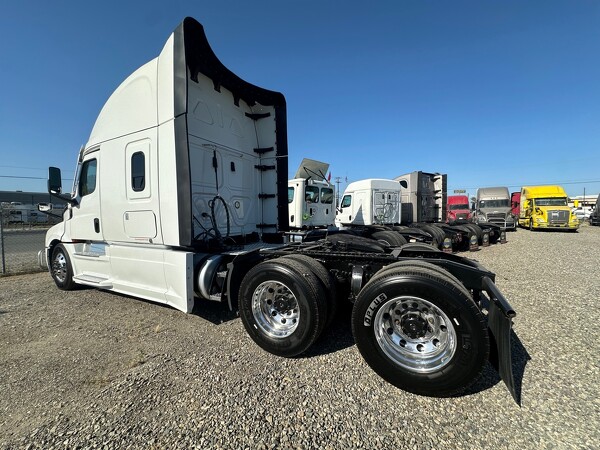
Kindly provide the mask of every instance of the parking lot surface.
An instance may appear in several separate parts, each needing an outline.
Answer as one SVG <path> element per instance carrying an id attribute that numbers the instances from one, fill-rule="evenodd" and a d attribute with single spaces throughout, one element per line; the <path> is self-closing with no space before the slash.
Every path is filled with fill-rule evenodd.
<path id="1" fill-rule="evenodd" d="M 518 406 L 490 366 L 480 381 L 462 396 L 441 399 L 418 396 L 398 390 L 378 377 L 360 357 L 350 331 L 349 308 L 342 310 L 337 322 L 304 357 L 290 359 L 279 358 L 261 350 L 248 338 L 238 317 L 219 304 L 204 302 L 190 316 L 164 306 L 94 289 L 59 292 L 47 272 L 0 278 L 0 448 L 341 448 L 459 448 L 595 448 L 600 440 L 600 349 L 598 330 L 600 286 L 599 267 L 600 227 L 582 226 L 578 233 L 516 231 L 508 234 L 509 242 L 464 255 L 472 257 L 497 274 L 496 283 L 515 309 L 514 369 L 522 403 Z"/>

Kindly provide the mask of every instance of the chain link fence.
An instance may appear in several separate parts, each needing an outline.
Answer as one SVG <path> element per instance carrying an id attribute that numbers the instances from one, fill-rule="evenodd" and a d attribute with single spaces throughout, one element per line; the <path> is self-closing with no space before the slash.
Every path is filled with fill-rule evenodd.
<path id="1" fill-rule="evenodd" d="M 39 271 L 45 270 L 38 265 L 37 253 L 44 248 L 46 231 L 59 220 L 38 211 L 33 205 L 1 204 L 0 209 L 0 276 Z"/>

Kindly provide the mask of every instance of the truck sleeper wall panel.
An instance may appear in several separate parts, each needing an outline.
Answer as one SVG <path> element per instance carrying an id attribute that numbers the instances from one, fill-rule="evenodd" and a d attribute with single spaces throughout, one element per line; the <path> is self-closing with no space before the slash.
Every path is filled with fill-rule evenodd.
<path id="1" fill-rule="evenodd" d="M 287 157 L 287 136 L 284 98 L 282 94 L 257 87 L 240 79 L 220 62 L 209 45 L 202 26 L 193 19 L 187 17 L 175 31 L 173 58 L 174 74 L 174 113 L 185 116 L 185 126 L 175 126 L 179 230 L 179 246 L 191 246 L 196 235 L 204 230 L 196 220 L 209 212 L 205 206 L 218 193 L 213 164 L 213 155 L 217 160 L 217 179 L 220 174 L 219 189 L 223 188 L 223 197 L 230 208 L 237 210 L 229 219 L 246 224 L 243 228 L 235 224 L 232 233 L 244 234 L 260 231 L 256 225 L 268 223 L 274 226 L 269 232 L 287 228 L 287 165 L 281 166 L 280 160 Z M 276 196 L 266 199 L 255 209 L 256 201 L 242 195 L 242 191 L 254 192 L 257 186 L 271 189 Z M 273 147 L 272 152 L 261 157 L 254 148 Z M 218 221 L 219 228 L 224 225 L 225 215 Z M 210 180 L 214 180 L 213 190 L 209 191 Z M 259 175 L 249 174 L 249 167 Z M 263 171 L 255 166 L 271 168 Z"/>

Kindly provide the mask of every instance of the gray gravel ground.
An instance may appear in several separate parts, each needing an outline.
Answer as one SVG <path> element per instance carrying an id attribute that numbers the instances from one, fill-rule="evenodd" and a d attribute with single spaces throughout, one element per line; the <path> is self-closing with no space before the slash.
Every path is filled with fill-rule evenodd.
<path id="1" fill-rule="evenodd" d="M 215 304 L 203 304 L 193 316 L 140 300 L 90 289 L 65 293 L 57 290 L 47 273 L 0 278 L 0 448 L 341 448 L 437 448 L 596 448 L 600 439 L 600 346 L 598 342 L 600 227 L 583 226 L 577 234 L 519 231 L 508 235 L 509 243 L 488 248 L 471 255 L 497 274 L 497 284 L 518 312 L 514 327 L 519 340 L 513 343 L 518 384 L 522 387 L 522 407 L 517 405 L 491 368 L 466 395 L 445 399 L 421 397 L 398 390 L 382 380 L 363 362 L 351 338 L 348 310 L 341 313 L 340 320 L 304 358 L 282 359 L 260 350 L 245 333 L 239 319 Z"/>

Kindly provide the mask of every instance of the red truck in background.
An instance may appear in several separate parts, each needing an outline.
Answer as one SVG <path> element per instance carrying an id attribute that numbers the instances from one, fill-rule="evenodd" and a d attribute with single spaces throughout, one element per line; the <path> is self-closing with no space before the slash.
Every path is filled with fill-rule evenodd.
<path id="1" fill-rule="evenodd" d="M 511 213 L 515 219 L 515 223 L 517 223 L 518 217 L 519 219 L 520 209 L 520 203 L 521 193 L 519 192 L 515 192 L 511 193 Z"/>
<path id="2" fill-rule="evenodd" d="M 467 195 L 452 195 L 447 197 L 447 206 L 446 223 L 466 223 L 472 221 L 472 217 L 471 212 L 469 206 L 469 200 Z"/>

